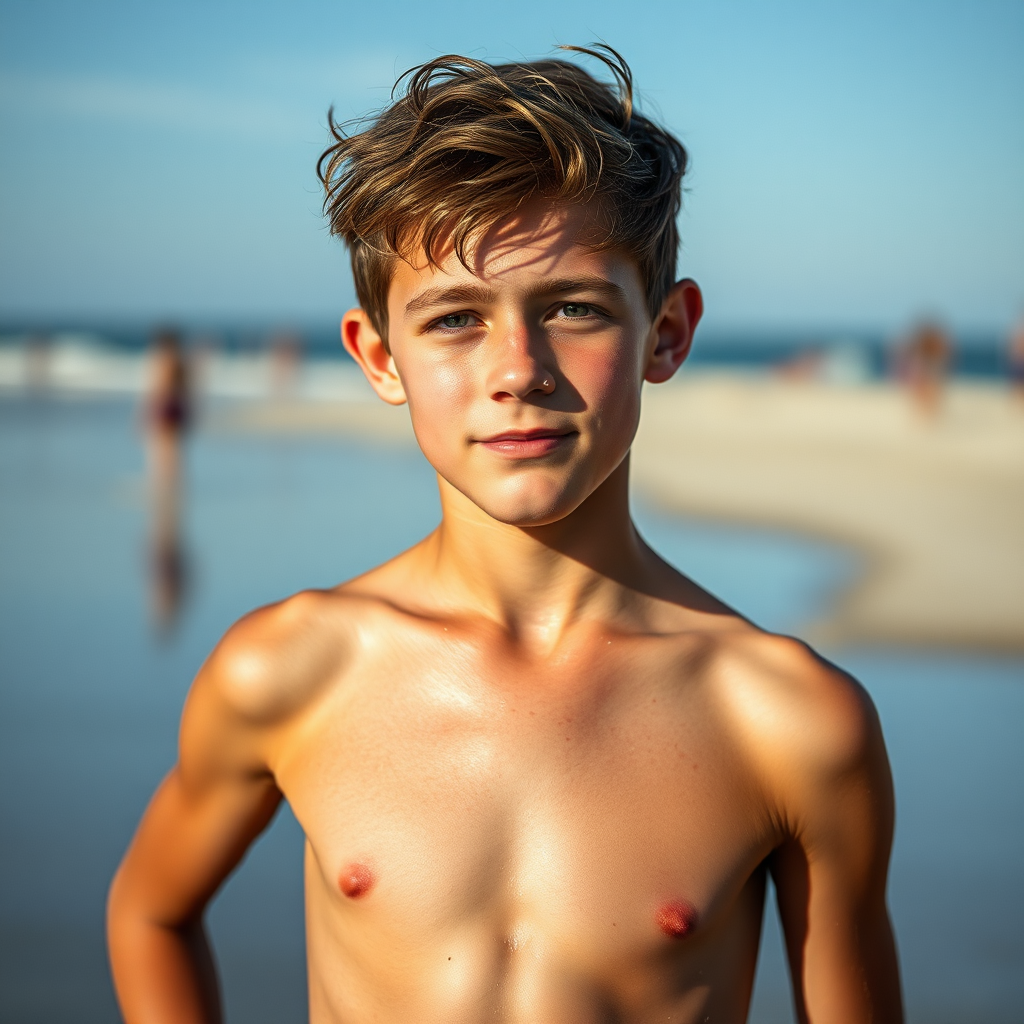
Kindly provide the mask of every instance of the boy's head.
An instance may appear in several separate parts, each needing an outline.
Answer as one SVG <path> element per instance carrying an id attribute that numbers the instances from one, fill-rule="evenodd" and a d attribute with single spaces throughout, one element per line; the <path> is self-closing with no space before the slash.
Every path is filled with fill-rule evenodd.
<path id="1" fill-rule="evenodd" d="M 349 135 L 331 119 L 332 144 L 322 155 L 318 169 L 326 191 L 325 208 L 331 231 L 349 244 L 358 299 L 386 345 L 388 336 L 387 294 L 397 260 L 421 253 L 436 264 L 452 248 L 464 263 L 471 247 L 487 230 L 537 199 L 554 206 L 588 205 L 593 211 L 593 245 L 621 250 L 635 261 L 644 285 L 649 313 L 655 317 L 675 279 L 681 183 L 687 164 L 687 152 L 678 140 L 633 110 L 631 72 L 618 53 L 604 46 L 594 49 L 563 47 L 598 59 L 614 74 L 615 86 L 598 80 L 578 65 L 560 59 L 493 65 L 455 55 L 438 58 L 412 71 L 406 92 L 362 131 Z"/>
<path id="2" fill-rule="evenodd" d="M 585 51 L 605 61 L 619 79 L 616 90 L 565 61 L 492 66 L 455 57 L 432 62 L 413 75 L 408 92 L 361 134 L 346 139 L 338 128 L 321 164 L 332 228 L 349 243 L 361 309 L 348 311 L 342 323 L 343 341 L 381 397 L 395 405 L 407 401 L 419 446 L 442 478 L 442 502 L 464 497 L 493 519 L 520 526 L 540 526 L 564 519 L 622 466 L 639 422 L 641 383 L 668 379 L 685 357 L 701 310 L 700 291 L 692 281 L 674 282 L 680 185 L 686 158 L 681 144 L 631 110 L 629 71 L 617 56 Z"/>

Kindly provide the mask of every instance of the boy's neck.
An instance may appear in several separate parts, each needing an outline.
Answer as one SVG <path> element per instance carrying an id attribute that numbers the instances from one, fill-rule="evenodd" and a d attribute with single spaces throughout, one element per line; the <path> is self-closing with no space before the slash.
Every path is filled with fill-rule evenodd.
<path id="1" fill-rule="evenodd" d="M 441 525 L 420 549 L 421 561 L 437 604 L 464 606 L 493 620 L 508 632 L 513 641 L 541 655 L 555 649 L 568 628 L 581 619 L 611 618 L 620 613 L 631 591 L 645 589 L 643 581 L 651 571 L 651 552 L 638 536 L 628 511 L 628 457 L 576 511 L 551 525 L 524 528 L 495 521 L 444 480 L 440 480 L 443 516 Z"/>

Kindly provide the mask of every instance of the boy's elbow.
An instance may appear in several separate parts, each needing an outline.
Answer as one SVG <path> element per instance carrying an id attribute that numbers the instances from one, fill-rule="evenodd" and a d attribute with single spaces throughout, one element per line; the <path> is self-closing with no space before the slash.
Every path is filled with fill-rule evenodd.
<path id="1" fill-rule="evenodd" d="M 130 975 L 133 952 L 139 949 L 145 930 L 146 919 L 139 902 L 132 899 L 132 891 L 126 880 L 126 856 L 116 871 L 108 890 L 106 906 L 106 933 L 108 956 L 116 987 L 120 989 L 126 974 Z"/>
<path id="2" fill-rule="evenodd" d="M 139 929 L 183 930 L 189 928 L 196 916 L 191 914 L 179 921 L 168 913 L 166 894 L 160 891 L 165 888 L 149 870 L 137 845 L 134 841 L 122 859 L 112 879 L 107 893 L 106 916 L 108 940 L 116 936 L 131 933 L 137 934 Z"/>
<path id="3" fill-rule="evenodd" d="M 106 906 L 106 926 L 108 946 L 112 961 L 116 958 L 118 950 L 131 945 L 133 941 L 132 935 L 138 935 L 138 930 L 151 922 L 138 886 L 131 885 L 131 850 L 129 849 L 115 873 L 108 890 Z"/>
<path id="4" fill-rule="evenodd" d="M 138 907 L 133 905 L 131 888 L 128 882 L 128 861 L 131 851 L 129 850 L 122 859 L 112 879 L 107 893 L 106 910 L 106 922 L 108 939 L 123 928 L 124 924 L 131 919 L 133 912 L 138 913 Z"/>

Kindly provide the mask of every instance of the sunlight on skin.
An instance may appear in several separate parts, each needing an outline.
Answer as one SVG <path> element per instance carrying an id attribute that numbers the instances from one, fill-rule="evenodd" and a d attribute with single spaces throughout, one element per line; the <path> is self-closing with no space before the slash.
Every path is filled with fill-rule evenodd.
<path id="1" fill-rule="evenodd" d="M 516 219 L 484 235 L 469 255 L 468 268 L 450 251 L 434 267 L 424 258 L 396 263 L 389 294 L 389 343 L 386 347 L 361 309 L 348 312 L 342 324 L 342 339 L 382 399 L 396 405 L 407 401 L 418 442 L 439 476 L 445 525 L 434 538 L 444 562 L 472 567 L 474 580 L 498 551 L 508 551 L 514 561 L 541 560 L 546 575 L 573 572 L 578 565 L 564 560 L 586 520 L 597 514 L 618 533 L 604 545 L 610 558 L 636 560 L 637 542 L 627 513 L 627 456 L 639 421 L 642 383 L 667 381 L 685 358 L 702 310 L 699 288 L 688 279 L 677 284 L 652 322 L 636 262 L 619 251 L 594 250 L 594 214 L 585 208 L 558 209 L 534 203 Z M 593 575 L 582 573 L 572 607 L 532 607 L 529 629 L 539 639 L 555 640 L 594 586 Z"/>
<path id="2" fill-rule="evenodd" d="M 185 705 L 178 764 L 153 800 L 111 891 L 111 960 L 128 1020 L 153 1020 L 145 1005 L 157 989 L 171 1020 L 216 1020 L 212 961 L 197 914 L 286 798 L 307 836 L 307 933 L 311 1019 L 575 1021 L 743 1019 L 754 979 L 767 875 L 773 873 L 791 953 L 798 1016 L 850 1024 L 899 1021 L 898 976 L 885 904 L 885 874 L 892 833 L 891 785 L 876 715 L 857 684 L 793 640 L 763 633 L 671 568 L 640 540 L 629 515 L 628 452 L 637 426 L 643 382 L 668 380 L 686 357 L 702 309 L 694 282 L 677 282 L 652 320 L 638 270 L 622 253 L 595 251 L 586 212 L 533 207 L 476 245 L 465 266 L 448 253 L 439 267 L 398 262 L 389 292 L 390 350 L 361 310 L 345 315 L 342 339 L 382 398 L 408 404 L 417 437 L 439 476 L 444 519 L 432 535 L 384 565 L 329 590 L 305 591 L 236 623 L 203 668 Z"/>

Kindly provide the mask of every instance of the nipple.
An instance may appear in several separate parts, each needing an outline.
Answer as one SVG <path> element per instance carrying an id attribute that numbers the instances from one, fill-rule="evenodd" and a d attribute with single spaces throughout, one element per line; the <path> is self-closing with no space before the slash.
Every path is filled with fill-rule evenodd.
<path id="1" fill-rule="evenodd" d="M 373 874 L 366 865 L 359 863 L 354 863 L 345 867 L 340 874 L 338 883 L 341 891 L 347 898 L 358 899 L 366 895 L 372 887 L 375 880 Z"/>
<path id="2" fill-rule="evenodd" d="M 697 914 L 695 908 L 685 900 L 673 900 L 661 906 L 658 910 L 656 916 L 656 921 L 662 932 L 673 938 L 681 939 L 688 935 L 694 928 L 697 920 Z"/>

